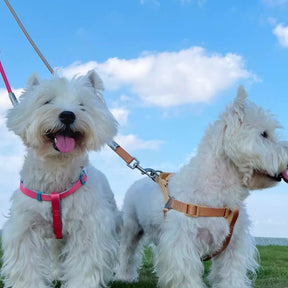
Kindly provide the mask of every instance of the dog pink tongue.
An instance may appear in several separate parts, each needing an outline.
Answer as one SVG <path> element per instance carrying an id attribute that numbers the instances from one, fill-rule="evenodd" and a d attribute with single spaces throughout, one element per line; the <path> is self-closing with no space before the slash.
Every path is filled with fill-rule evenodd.
<path id="1" fill-rule="evenodd" d="M 288 174 L 287 176 L 288 170 L 285 171 L 281 173 L 281 174 L 285 182 L 288 183 Z"/>
<path id="2" fill-rule="evenodd" d="M 56 139 L 55 144 L 59 151 L 63 153 L 67 153 L 71 152 L 74 149 L 75 145 L 75 140 L 73 138 L 66 136 L 60 135 L 56 135 Z"/>

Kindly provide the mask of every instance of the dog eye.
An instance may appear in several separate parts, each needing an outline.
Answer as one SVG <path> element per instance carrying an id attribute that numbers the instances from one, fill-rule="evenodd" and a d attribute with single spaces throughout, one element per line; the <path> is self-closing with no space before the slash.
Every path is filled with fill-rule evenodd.
<path id="1" fill-rule="evenodd" d="M 50 104 L 52 100 L 48 100 L 44 102 L 43 105 L 45 105 Z"/>
<path id="2" fill-rule="evenodd" d="M 268 138 L 268 133 L 265 131 L 261 133 L 261 136 L 264 138 Z"/>

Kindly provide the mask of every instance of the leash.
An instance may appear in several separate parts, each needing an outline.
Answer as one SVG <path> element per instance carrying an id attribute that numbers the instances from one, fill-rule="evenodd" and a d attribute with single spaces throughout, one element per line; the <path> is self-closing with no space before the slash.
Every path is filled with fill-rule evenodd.
<path id="1" fill-rule="evenodd" d="M 116 142 L 114 140 L 107 144 L 107 145 L 119 156 L 126 162 L 127 166 L 131 169 L 137 169 L 142 173 L 140 174 L 145 175 L 147 176 L 155 182 L 161 171 L 152 169 L 153 168 L 144 168 L 141 166 L 140 165 L 140 161 L 136 158 L 132 156 L 125 150 Z"/>
<path id="2" fill-rule="evenodd" d="M 11 102 L 12 102 L 12 103 L 14 107 L 17 103 L 18 105 L 18 101 L 14 93 L 13 93 L 7 78 L 1 62 L 0 60 L 0 72 L 2 76 L 4 82 Z"/>
<path id="3" fill-rule="evenodd" d="M 14 18 L 23 32 L 30 43 L 34 49 L 46 66 L 52 75 L 54 73 L 52 68 L 47 61 L 30 36 L 25 28 L 14 10 L 8 1 L 9 0 L 4 0 L 8 8 L 12 14 Z"/>

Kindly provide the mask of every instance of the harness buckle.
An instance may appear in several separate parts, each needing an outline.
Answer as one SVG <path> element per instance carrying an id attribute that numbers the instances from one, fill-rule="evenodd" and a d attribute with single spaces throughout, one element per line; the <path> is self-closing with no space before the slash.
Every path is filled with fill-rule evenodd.
<path id="1" fill-rule="evenodd" d="M 173 197 L 169 196 L 169 198 L 164 207 L 164 208 L 169 210 L 172 209 L 171 206 L 171 204 Z"/>
<path id="2" fill-rule="evenodd" d="M 200 207 L 199 205 L 192 205 L 188 203 L 186 205 L 186 211 L 185 214 L 184 212 L 185 216 L 196 218 L 199 217 L 199 213 Z M 195 214 L 193 214 L 189 213 L 189 207 L 191 206 L 195 207 Z"/>
<path id="3" fill-rule="evenodd" d="M 165 205 L 163 209 L 164 219 L 166 219 L 166 215 L 168 211 L 172 209 L 171 206 L 171 202 L 173 197 L 169 196 L 169 198 Z"/>
<path id="4" fill-rule="evenodd" d="M 231 210 L 226 206 L 225 209 L 224 218 L 228 219 L 227 218 L 229 217 L 230 213 Z"/>

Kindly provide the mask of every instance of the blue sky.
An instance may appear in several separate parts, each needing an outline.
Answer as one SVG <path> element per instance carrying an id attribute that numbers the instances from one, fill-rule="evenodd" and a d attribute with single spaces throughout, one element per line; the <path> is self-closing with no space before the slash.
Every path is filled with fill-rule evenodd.
<path id="1" fill-rule="evenodd" d="M 288 76 L 288 0 L 219 1 L 203 0 L 186 0 L 75 1 L 11 1 L 10 2 L 30 34 L 52 67 L 65 77 L 85 73 L 90 69 L 96 69 L 102 78 L 106 89 L 104 95 L 109 107 L 120 123 L 119 134 L 116 139 L 119 143 L 140 160 L 143 166 L 168 171 L 176 171 L 192 157 L 207 126 L 217 119 L 218 115 L 235 96 L 238 84 L 243 84 L 247 90 L 249 99 L 272 112 L 285 128 L 280 133 L 282 139 L 288 139 L 287 105 Z M 14 92 L 19 95 L 31 73 L 37 71 L 41 78 L 49 78 L 50 74 L 22 33 L 3 1 L 0 1 L 0 58 Z M 246 202 L 252 222 L 252 233 L 256 236 L 288 237 L 288 187 L 283 182 L 275 188 L 251 193 Z M 19 174 L 25 152 L 20 140 L 5 129 L 5 112 L 11 107 L 3 81 L 0 81 L 0 174 L 0 226 L 2 226 L 9 207 L 9 199 L 13 190 L 18 186 Z M 135 171 L 131 171 L 108 147 L 99 153 L 91 153 L 91 162 L 107 175 L 120 207 L 125 191 L 140 175 Z"/>

